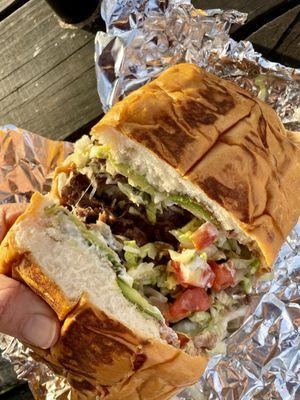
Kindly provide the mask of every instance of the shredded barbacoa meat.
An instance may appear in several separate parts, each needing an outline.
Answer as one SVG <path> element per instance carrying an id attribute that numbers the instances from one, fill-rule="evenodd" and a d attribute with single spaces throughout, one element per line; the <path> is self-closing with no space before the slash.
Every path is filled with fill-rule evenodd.
<path id="1" fill-rule="evenodd" d="M 147 243 L 157 241 L 166 242 L 176 247 L 177 241 L 174 236 L 168 232 L 173 229 L 178 229 L 190 221 L 191 217 L 190 213 L 176 206 L 170 207 L 162 213 L 157 215 L 157 220 L 155 225 L 151 224 L 147 217 L 144 205 L 137 205 L 131 202 L 124 193 L 120 191 L 117 185 L 118 181 L 124 183 L 127 179 L 121 175 L 114 176 L 115 184 L 106 184 L 107 175 L 101 173 L 96 177 L 97 189 L 92 197 L 91 194 L 93 188 L 88 177 L 76 171 L 70 180 L 69 185 L 62 188 L 61 195 L 61 201 L 63 205 L 71 208 L 75 207 L 76 214 L 86 223 L 95 223 L 99 218 L 110 226 L 114 235 L 120 235 L 135 241 L 140 246 Z M 137 213 L 133 214 L 129 212 L 130 207 L 136 208 Z"/>

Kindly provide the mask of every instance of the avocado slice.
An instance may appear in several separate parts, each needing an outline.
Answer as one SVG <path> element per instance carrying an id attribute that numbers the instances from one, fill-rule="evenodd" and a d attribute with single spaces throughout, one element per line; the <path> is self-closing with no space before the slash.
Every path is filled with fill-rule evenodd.
<path id="1" fill-rule="evenodd" d="M 195 216 L 200 219 L 205 219 L 203 220 L 208 221 L 218 225 L 217 221 L 215 219 L 210 213 L 197 203 L 194 202 L 190 200 L 187 196 L 172 195 L 168 198 L 178 205 L 190 212 Z"/>
<path id="2" fill-rule="evenodd" d="M 130 286 L 119 277 L 118 276 L 117 281 L 117 282 L 125 298 L 131 302 L 135 304 L 145 313 L 151 316 L 160 321 L 164 321 L 164 319 L 161 313 L 157 308 L 153 306 L 136 290 Z"/>

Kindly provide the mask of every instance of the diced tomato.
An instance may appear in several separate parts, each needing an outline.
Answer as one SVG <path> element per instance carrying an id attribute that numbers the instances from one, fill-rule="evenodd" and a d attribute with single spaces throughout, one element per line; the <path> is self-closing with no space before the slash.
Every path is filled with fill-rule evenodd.
<path id="1" fill-rule="evenodd" d="M 178 321 L 188 316 L 193 312 L 198 311 L 205 311 L 209 309 L 212 303 L 211 297 L 207 293 L 203 288 L 189 288 L 182 293 L 176 298 L 175 302 L 170 305 L 168 310 L 165 314 L 166 321 L 174 322 Z"/>
<path id="2" fill-rule="evenodd" d="M 183 348 L 189 341 L 190 340 L 188 336 L 179 332 L 177 334 L 180 344 L 180 348 Z"/>
<path id="3" fill-rule="evenodd" d="M 183 279 L 182 273 L 180 267 L 180 263 L 176 261 L 172 260 L 171 261 L 171 265 L 173 269 L 177 279 L 178 283 L 181 283 Z"/>
<path id="4" fill-rule="evenodd" d="M 209 261 L 210 266 L 215 275 L 215 278 L 212 287 L 216 292 L 219 292 L 224 289 L 228 287 L 233 285 L 235 282 L 235 278 L 236 272 L 233 266 L 229 261 L 225 263 L 219 264 L 214 261 Z"/>
<path id="5" fill-rule="evenodd" d="M 184 287 L 192 286 L 206 288 L 211 288 L 215 277 L 215 275 L 208 264 L 206 263 L 198 268 L 194 268 L 193 270 L 189 270 L 188 267 L 176 261 L 172 260 L 171 263 L 173 269 L 178 283 L 179 284 Z"/>
<path id="6" fill-rule="evenodd" d="M 218 236 L 218 231 L 216 227 L 211 223 L 210 222 L 206 222 L 196 230 L 192 236 L 192 241 L 196 249 L 200 250 L 210 245 L 215 241 Z"/>

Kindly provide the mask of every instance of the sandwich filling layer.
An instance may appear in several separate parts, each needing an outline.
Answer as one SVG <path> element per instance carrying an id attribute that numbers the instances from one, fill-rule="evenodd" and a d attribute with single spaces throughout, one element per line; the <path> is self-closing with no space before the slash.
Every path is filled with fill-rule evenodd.
<path id="1" fill-rule="evenodd" d="M 134 304 L 124 297 L 117 281 L 124 280 L 121 267 L 118 280 L 116 280 L 115 266 L 112 264 L 118 265 L 118 257 L 114 250 L 118 250 L 119 243 L 111 237 L 107 238 L 106 233 L 95 228 L 87 230 L 84 225 L 66 210 L 47 198 L 35 210 L 34 215 L 30 214 L 17 224 L 14 236 L 17 248 L 21 252 L 28 255 L 31 261 L 38 265 L 42 272 L 54 282 L 62 291 L 69 301 L 76 303 L 84 293 L 88 295 L 89 300 L 110 316 L 116 319 L 145 337 L 154 337 L 159 339 L 163 335 L 170 343 L 174 342 L 174 333 L 155 318 L 146 313 L 140 313 Z M 106 240 L 108 240 L 111 247 L 108 247 Z M 177 339 L 175 335 L 175 343 Z"/>
<path id="2" fill-rule="evenodd" d="M 147 181 L 145 177 L 138 174 L 127 164 L 118 163 L 113 157 L 108 146 L 91 141 L 88 137 L 83 137 L 76 145 L 75 153 L 67 161 L 69 165 L 73 162 L 77 168 L 58 175 L 58 190 L 62 204 L 78 217 L 87 227 L 94 226 L 106 233 L 106 242 L 117 255 L 119 264 L 123 267 L 116 273 L 122 276 L 120 286 L 124 296 L 134 303 L 144 312 L 156 319 L 163 317 L 170 327 L 177 332 L 192 337 L 195 348 L 214 348 L 217 343 L 238 327 L 244 314 L 254 277 L 259 268 L 258 256 L 245 245 L 238 242 L 235 232 L 222 229 L 216 219 L 205 207 L 189 197 L 174 193 L 167 193 Z"/>

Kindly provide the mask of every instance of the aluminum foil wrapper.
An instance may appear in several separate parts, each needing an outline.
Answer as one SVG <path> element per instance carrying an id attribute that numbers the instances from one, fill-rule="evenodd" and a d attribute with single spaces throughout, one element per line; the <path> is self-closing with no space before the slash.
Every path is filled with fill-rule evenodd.
<path id="1" fill-rule="evenodd" d="M 219 76 L 231 80 L 250 91 L 272 105 L 289 130 L 300 130 L 300 70 L 290 68 L 268 61 L 255 51 L 251 43 L 247 41 L 237 42 L 230 38 L 229 31 L 232 24 L 243 24 L 248 16 L 235 10 L 227 11 L 216 9 L 203 11 L 194 8 L 189 0 L 102 0 L 102 16 L 106 23 L 107 33 L 99 32 L 96 37 L 96 52 L 95 56 L 99 95 L 105 112 L 116 102 L 130 92 L 144 84 L 172 65 L 184 61 L 194 63 Z"/>
<path id="2" fill-rule="evenodd" d="M 33 192 L 38 191 L 41 193 L 46 193 L 50 191 L 52 181 L 51 174 L 54 170 L 72 151 L 73 145 L 67 142 L 56 142 L 17 128 L 12 125 L 8 125 L 0 128 L 0 204 L 18 202 L 28 202 Z"/>

